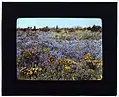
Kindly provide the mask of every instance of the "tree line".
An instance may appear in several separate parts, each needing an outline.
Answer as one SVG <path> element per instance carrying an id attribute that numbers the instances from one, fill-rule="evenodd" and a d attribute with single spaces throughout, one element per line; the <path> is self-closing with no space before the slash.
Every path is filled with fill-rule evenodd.
<path id="1" fill-rule="evenodd" d="M 88 30 L 94 32 L 102 32 L 102 27 L 100 26 L 93 25 L 92 27 L 88 26 L 90 27 L 83 27 L 85 28 L 80 27 L 76 27 L 66 28 L 62 28 L 58 27 L 58 25 L 55 27 L 53 27 L 51 28 L 47 26 L 42 28 L 36 28 L 36 27 L 35 25 L 32 29 L 32 27 L 22 28 L 17 28 L 17 32 L 18 30 L 21 31 L 25 31 L 23 32 L 28 31 L 41 31 L 45 32 L 52 31 L 53 33 L 53 31 L 57 32 L 61 32 L 63 29 L 66 33 L 67 31 L 70 32 L 74 32 L 79 30 L 83 31 Z"/>

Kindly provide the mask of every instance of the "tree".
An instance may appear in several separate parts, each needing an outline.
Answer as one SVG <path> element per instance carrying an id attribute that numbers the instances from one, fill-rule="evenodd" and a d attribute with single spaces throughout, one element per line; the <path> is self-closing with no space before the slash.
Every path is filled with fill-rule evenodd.
<path id="1" fill-rule="evenodd" d="M 91 30 L 91 29 L 90 25 L 88 28 L 87 26 L 87 30 Z"/>
<path id="2" fill-rule="evenodd" d="M 36 26 L 34 26 L 33 31 L 36 31 Z"/>
<path id="3" fill-rule="evenodd" d="M 45 27 L 48 29 L 48 26 Z"/>
<path id="4" fill-rule="evenodd" d="M 36 30 L 36 26 L 34 26 L 34 30 Z"/>
<path id="5" fill-rule="evenodd" d="M 101 27 L 99 26 L 93 25 L 92 30 L 93 31 L 95 31 L 96 32 L 101 30 Z"/>
<path id="6" fill-rule="evenodd" d="M 58 25 L 57 24 L 56 29 L 58 29 Z"/>
<path id="7" fill-rule="evenodd" d="M 70 28 L 69 31 L 70 32 L 75 32 L 74 28 Z"/>
<path id="8" fill-rule="evenodd" d="M 57 29 L 56 32 L 59 32 L 57 33 L 61 32 L 61 29 Z"/>

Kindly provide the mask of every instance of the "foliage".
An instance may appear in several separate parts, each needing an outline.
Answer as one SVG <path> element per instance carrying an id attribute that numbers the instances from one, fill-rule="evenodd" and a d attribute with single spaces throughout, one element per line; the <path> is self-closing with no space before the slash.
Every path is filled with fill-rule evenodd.
<path id="1" fill-rule="evenodd" d="M 92 40 L 97 40 L 101 39 L 101 33 L 99 32 L 81 32 L 77 34 L 76 35 L 79 40 L 87 40 L 85 39 Z"/>
<path id="2" fill-rule="evenodd" d="M 33 54 L 35 54 L 27 51 L 23 52 L 23 54 L 21 60 L 19 57 L 17 60 L 19 67 L 18 67 L 20 70 L 18 78 L 20 79 L 23 78 L 21 79 L 36 80 L 44 80 L 42 79 L 47 80 L 100 80 L 102 75 L 102 60 L 98 60 L 94 58 L 93 57 L 90 53 L 86 54 L 85 58 L 81 60 L 78 62 L 76 62 L 69 58 L 62 58 L 56 59 L 54 55 L 50 55 L 47 60 L 49 60 L 49 61 L 48 65 L 43 65 L 45 66 L 39 65 L 42 63 L 38 64 L 30 65 L 30 67 L 28 67 L 24 65 L 20 65 L 25 58 L 31 58 L 32 53 Z M 25 56 L 24 57 L 24 52 L 27 55 Z M 34 59 L 34 61 L 39 61 L 36 59 Z M 37 54 L 36 55 L 37 57 Z"/>
<path id="3" fill-rule="evenodd" d="M 17 35 L 17 75 L 18 79 L 23 80 L 101 80 L 102 78 L 102 67 L 103 63 L 102 56 L 102 39 L 101 34 L 103 33 L 97 32 L 86 32 L 74 33 L 70 34 L 64 33 L 61 34 L 56 32 L 57 33 L 50 33 L 46 32 L 38 33 L 32 33 L 30 32 L 29 34 L 23 33 L 21 31 L 20 35 Z M 48 27 L 47 26 L 44 30 L 48 29 Z M 54 36 L 58 35 L 57 36 L 57 37 Z"/>

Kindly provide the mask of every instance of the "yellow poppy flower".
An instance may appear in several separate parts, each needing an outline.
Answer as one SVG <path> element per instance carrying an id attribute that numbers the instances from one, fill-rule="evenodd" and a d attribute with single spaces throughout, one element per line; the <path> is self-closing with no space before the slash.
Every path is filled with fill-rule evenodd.
<path id="1" fill-rule="evenodd" d="M 92 55 L 89 53 L 87 53 L 85 59 L 94 59 Z"/>
<path id="2" fill-rule="evenodd" d="M 103 61 L 101 59 L 100 61 L 100 65 L 102 66 L 103 65 Z"/>
<path id="3" fill-rule="evenodd" d="M 76 64 L 76 62 L 70 59 L 66 59 L 65 61 L 70 64 Z"/>
<path id="4" fill-rule="evenodd" d="M 91 60 L 89 59 L 87 59 L 86 62 L 91 62 Z"/>
<path id="5" fill-rule="evenodd" d="M 31 70 L 29 74 L 32 75 L 33 73 Z"/>
<path id="6" fill-rule="evenodd" d="M 32 67 L 31 66 L 30 70 L 33 71 L 36 69 Z"/>
<path id="7" fill-rule="evenodd" d="M 37 71 L 38 69 L 38 67 L 34 69 Z"/>
<path id="8" fill-rule="evenodd" d="M 32 68 L 32 70 L 35 70 L 35 68 Z"/>
<path id="9" fill-rule="evenodd" d="M 71 70 L 70 66 L 65 66 L 65 69 L 69 70 L 70 68 Z"/>
<path id="10" fill-rule="evenodd" d="M 39 68 L 38 71 L 41 71 L 42 69 L 43 68 Z"/>
<path id="11" fill-rule="evenodd" d="M 100 66 L 102 66 L 102 63 L 97 64 Z"/>
<path id="12" fill-rule="evenodd" d="M 89 58 L 90 57 L 90 53 L 87 53 L 86 56 L 86 58 Z"/>
<path id="13" fill-rule="evenodd" d="M 95 65 L 100 61 L 98 60 L 94 60 L 92 61 L 93 65 Z"/>

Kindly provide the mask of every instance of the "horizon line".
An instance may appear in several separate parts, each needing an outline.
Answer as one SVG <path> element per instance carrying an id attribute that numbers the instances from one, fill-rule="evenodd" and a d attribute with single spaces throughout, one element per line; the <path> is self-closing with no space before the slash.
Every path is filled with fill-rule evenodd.
<path id="1" fill-rule="evenodd" d="M 95 25 L 95 26 L 98 26 L 103 27 L 99 25 L 96 25 L 94 23 L 94 25 L 88 26 L 83 26 L 85 27 L 80 26 L 76 25 L 78 26 L 66 27 L 62 27 L 58 25 L 55 26 L 45 26 L 41 27 L 33 26 L 21 27 L 15 27 L 18 28 L 26 28 L 31 27 L 34 28 L 32 27 L 41 28 L 47 27 L 50 28 L 56 28 L 56 26 L 58 26 L 58 28 L 78 28 L 76 27 L 82 28 L 89 27 L 93 27 Z"/>

